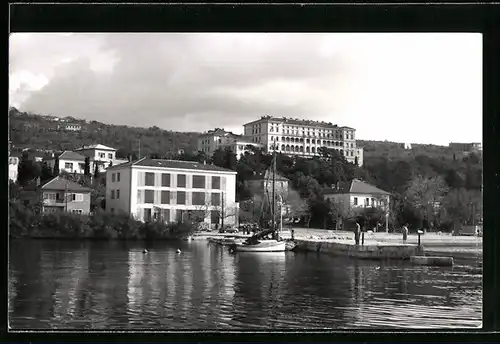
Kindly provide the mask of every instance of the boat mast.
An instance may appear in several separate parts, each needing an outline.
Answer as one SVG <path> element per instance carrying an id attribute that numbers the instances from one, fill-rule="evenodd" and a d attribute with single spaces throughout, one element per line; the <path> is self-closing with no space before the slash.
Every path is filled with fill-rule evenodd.
<path id="1" fill-rule="evenodd" d="M 276 146 L 275 148 L 276 143 L 274 139 L 273 149 L 273 153 L 272 172 L 273 172 L 272 177 L 272 228 L 274 232 L 276 226 L 275 221 L 275 202 L 276 204 L 275 195 L 275 184 L 276 164 Z"/>

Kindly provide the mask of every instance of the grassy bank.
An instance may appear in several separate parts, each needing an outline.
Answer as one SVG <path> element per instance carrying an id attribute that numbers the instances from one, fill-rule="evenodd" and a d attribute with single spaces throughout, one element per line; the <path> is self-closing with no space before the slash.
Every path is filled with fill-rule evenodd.
<path id="1" fill-rule="evenodd" d="M 83 215 L 60 212 L 43 214 L 36 210 L 17 203 L 11 203 L 9 209 L 9 233 L 11 238 L 34 238 L 57 239 L 88 239 L 111 240 L 176 240 L 184 238 L 192 234 L 195 230 L 195 224 L 184 222 L 178 222 L 166 224 L 159 221 L 143 223 L 134 219 L 127 214 L 119 213 L 115 214 L 104 212 L 97 212 L 91 215 Z"/>

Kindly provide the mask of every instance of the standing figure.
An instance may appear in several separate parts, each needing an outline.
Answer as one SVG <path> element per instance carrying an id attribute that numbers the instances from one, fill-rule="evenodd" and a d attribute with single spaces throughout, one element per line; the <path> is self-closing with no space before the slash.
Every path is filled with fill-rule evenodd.
<path id="1" fill-rule="evenodd" d="M 361 230 L 360 225 L 357 221 L 356 223 L 356 227 L 354 235 L 355 243 L 357 245 L 359 245 L 360 237 Z"/>
<path id="2" fill-rule="evenodd" d="M 408 224 L 405 224 L 403 227 L 402 231 L 403 237 L 403 243 L 406 244 L 408 233 Z"/>

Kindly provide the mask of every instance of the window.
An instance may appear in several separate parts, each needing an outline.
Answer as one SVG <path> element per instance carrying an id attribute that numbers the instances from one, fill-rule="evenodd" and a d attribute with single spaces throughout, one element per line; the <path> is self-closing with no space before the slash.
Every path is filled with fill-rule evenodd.
<path id="1" fill-rule="evenodd" d="M 185 188 L 186 186 L 186 175 L 182 174 L 178 174 L 177 177 L 177 187 L 181 187 Z"/>
<path id="2" fill-rule="evenodd" d="M 67 169 L 72 170 L 73 168 L 73 163 L 66 162 L 65 165 L 65 169 Z"/>
<path id="3" fill-rule="evenodd" d="M 170 187 L 170 174 L 166 173 L 162 173 L 162 187 Z"/>
<path id="4" fill-rule="evenodd" d="M 184 191 L 178 191 L 177 194 L 177 204 L 186 204 L 186 192 Z"/>
<path id="5" fill-rule="evenodd" d="M 111 199 L 115 199 L 115 191 L 113 190 L 111 190 Z"/>
<path id="6" fill-rule="evenodd" d="M 358 198 L 356 197 L 354 197 L 354 205 L 358 205 Z"/>
<path id="7" fill-rule="evenodd" d="M 212 189 L 221 189 L 221 177 L 214 177 L 216 176 L 212 177 Z"/>
<path id="8" fill-rule="evenodd" d="M 192 186 L 193 188 L 204 189 L 205 187 L 205 176 L 194 175 L 192 180 L 193 184 Z"/>
<path id="9" fill-rule="evenodd" d="M 161 204 L 170 204 L 170 191 L 161 191 Z"/>
<path id="10" fill-rule="evenodd" d="M 113 208 L 111 208 L 111 213 L 114 213 L 115 209 Z"/>
<path id="11" fill-rule="evenodd" d="M 113 154 L 112 153 L 108 153 L 108 158 L 111 159 L 113 158 Z"/>
<path id="12" fill-rule="evenodd" d="M 117 182 L 120 182 L 120 172 L 118 172 L 117 175 Z"/>
<path id="13" fill-rule="evenodd" d="M 148 172 L 146 172 L 145 175 L 145 186 L 154 186 L 154 173 Z"/>
<path id="14" fill-rule="evenodd" d="M 84 170 L 85 168 L 85 164 L 83 163 L 79 163 L 79 168 L 80 170 Z"/>
<path id="15" fill-rule="evenodd" d="M 137 193 L 137 203 L 143 203 L 143 190 L 138 190 Z"/>
<path id="16" fill-rule="evenodd" d="M 82 214 L 83 211 L 80 209 L 73 209 L 72 208 L 71 213 Z"/>
<path id="17" fill-rule="evenodd" d="M 145 190 L 145 191 L 144 203 L 148 203 L 150 204 L 154 203 L 154 191 L 152 190 Z"/>
<path id="18" fill-rule="evenodd" d="M 219 193 L 212 193 L 211 196 L 211 204 L 214 206 L 220 206 L 221 202 L 221 194 Z"/>
<path id="19" fill-rule="evenodd" d="M 371 205 L 374 206 L 375 206 L 375 198 L 371 198 Z"/>
<path id="20" fill-rule="evenodd" d="M 365 198 L 365 205 L 368 206 L 369 204 L 369 198 Z"/>
<path id="21" fill-rule="evenodd" d="M 99 153 L 99 158 L 105 158 L 105 153 Z"/>
<path id="22" fill-rule="evenodd" d="M 152 217 L 152 213 L 150 208 L 146 208 L 145 210 L 144 208 L 144 221 L 151 221 Z"/>
<path id="23" fill-rule="evenodd" d="M 170 220 L 170 209 L 162 209 L 162 220 L 165 222 L 169 222 Z"/>
<path id="24" fill-rule="evenodd" d="M 111 181 L 114 182 L 115 182 L 115 173 L 112 173 L 111 176 Z"/>
<path id="25" fill-rule="evenodd" d="M 204 205 L 205 203 L 205 193 L 203 192 L 193 192 L 192 195 L 192 205 Z"/>
<path id="26" fill-rule="evenodd" d="M 120 197 L 120 190 L 116 190 L 116 199 L 119 199 Z"/>
<path id="27" fill-rule="evenodd" d="M 83 194 L 72 194 L 72 198 L 71 196 L 72 201 L 82 202 L 83 200 Z"/>

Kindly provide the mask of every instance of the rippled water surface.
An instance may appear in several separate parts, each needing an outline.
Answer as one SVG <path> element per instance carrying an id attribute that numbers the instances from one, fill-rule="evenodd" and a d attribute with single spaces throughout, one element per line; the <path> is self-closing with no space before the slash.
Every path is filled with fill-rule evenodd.
<path id="1" fill-rule="evenodd" d="M 170 330 L 193 329 L 262 329 L 441 328 L 455 328 L 480 327 L 482 316 L 482 276 L 457 267 L 451 268 L 417 267 L 404 263 L 383 263 L 371 261 L 359 261 L 310 253 L 247 253 L 229 254 L 226 248 L 200 241 L 179 244 L 159 243 L 148 247 L 149 253 L 144 255 L 142 244 L 110 243 L 85 243 L 42 241 L 12 241 L 10 245 L 9 320 L 12 329 L 156 329 Z M 181 255 L 176 253 L 178 246 L 182 251 Z"/>

